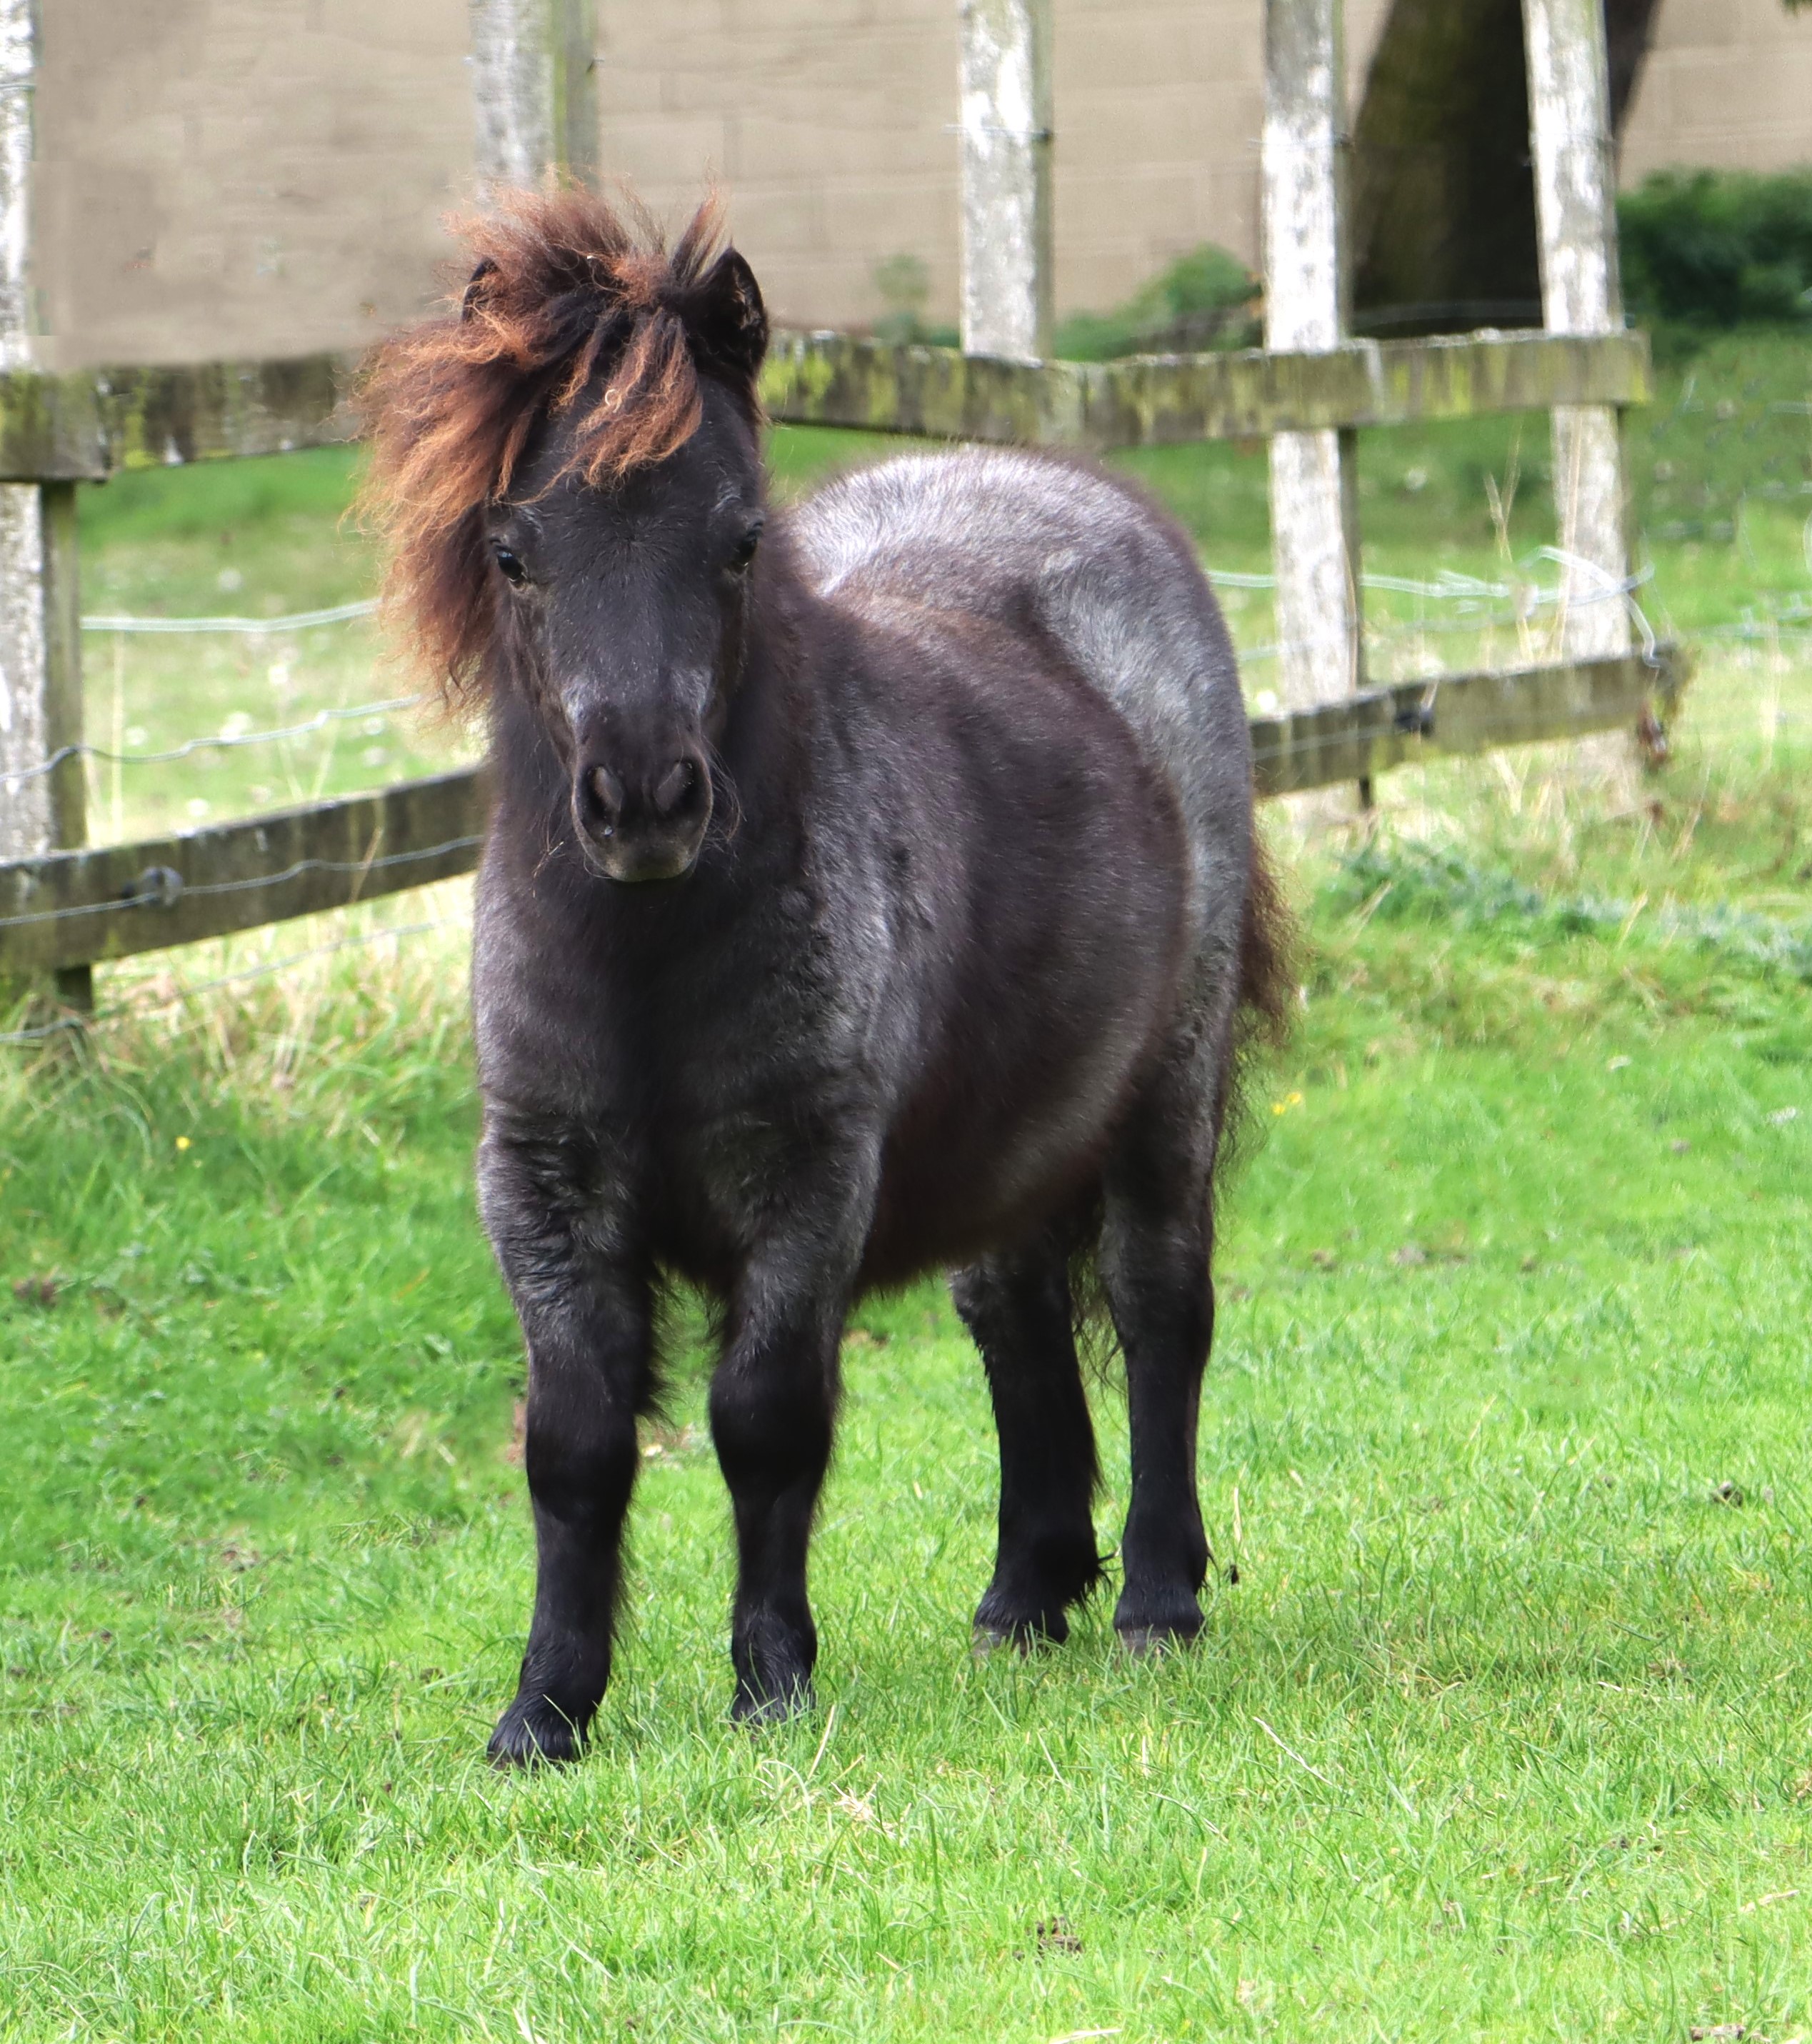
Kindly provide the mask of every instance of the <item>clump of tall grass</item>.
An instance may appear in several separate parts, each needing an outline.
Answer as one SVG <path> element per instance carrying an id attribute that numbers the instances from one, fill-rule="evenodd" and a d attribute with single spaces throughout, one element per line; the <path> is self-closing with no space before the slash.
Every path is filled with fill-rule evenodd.
<path id="1" fill-rule="evenodd" d="M 231 1102 L 259 1115 L 307 1121 L 330 1138 L 376 1107 L 406 1112 L 412 1101 L 444 1099 L 449 1079 L 464 1085 L 471 1058 L 467 1006 L 471 883 L 452 881 L 407 895 L 98 969 L 96 1018 L 84 1028 L 60 1028 L 0 1052 L 0 1121 L 17 1128 L 46 1116 L 133 1115 L 133 1102 L 175 1089 L 199 1107 Z M 33 1016 L 21 1004 L 11 1023 L 29 1027 Z"/>

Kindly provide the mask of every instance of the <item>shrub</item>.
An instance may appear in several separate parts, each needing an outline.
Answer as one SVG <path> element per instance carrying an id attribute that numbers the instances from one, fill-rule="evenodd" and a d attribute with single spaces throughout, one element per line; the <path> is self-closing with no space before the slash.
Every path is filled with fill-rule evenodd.
<path id="1" fill-rule="evenodd" d="M 1119 307 L 1104 314 L 1080 311 L 1057 324 L 1054 352 L 1059 359 L 1104 360 L 1138 354 L 1187 352 L 1258 344 L 1257 281 L 1235 256 L 1213 244 L 1204 244 L 1177 258 Z M 931 289 L 929 271 L 918 256 L 901 252 L 875 264 L 871 280 L 887 309 L 871 325 L 875 338 L 893 344 L 957 345 L 956 328 L 926 321 L 923 313 Z"/>
<path id="2" fill-rule="evenodd" d="M 1227 250 L 1205 243 L 1179 256 L 1119 308 L 1104 314 L 1078 312 L 1060 323 L 1055 337 L 1056 354 L 1063 359 L 1103 360 L 1136 354 L 1183 352 L 1256 345 L 1259 336 L 1255 303 L 1260 286 L 1245 266 Z"/>
<path id="3" fill-rule="evenodd" d="M 1628 309 L 1638 320 L 1676 321 L 1690 325 L 1729 327 L 1745 320 L 1791 321 L 1812 318 L 1812 169 L 1770 176 L 1734 172 L 1673 171 L 1656 174 L 1618 200 L 1623 282 Z"/>
<path id="4" fill-rule="evenodd" d="M 893 345 L 917 344 L 956 346 L 957 330 L 947 325 L 926 323 L 922 313 L 930 293 L 930 276 L 924 260 L 910 252 L 900 252 L 878 262 L 871 271 L 873 282 L 887 310 L 873 322 L 872 332 L 877 339 Z"/>

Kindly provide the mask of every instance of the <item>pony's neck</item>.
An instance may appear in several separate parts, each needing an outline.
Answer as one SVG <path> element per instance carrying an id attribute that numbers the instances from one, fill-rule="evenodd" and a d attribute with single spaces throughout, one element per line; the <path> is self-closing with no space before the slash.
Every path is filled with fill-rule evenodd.
<path id="1" fill-rule="evenodd" d="M 737 812 L 737 834 L 751 852 L 774 848 L 794 832 L 810 793 L 818 677 L 810 651 L 816 636 L 812 628 L 819 599 L 806 583 L 783 532 L 763 550 L 749 589 L 739 672 L 730 695 L 718 751 Z"/>

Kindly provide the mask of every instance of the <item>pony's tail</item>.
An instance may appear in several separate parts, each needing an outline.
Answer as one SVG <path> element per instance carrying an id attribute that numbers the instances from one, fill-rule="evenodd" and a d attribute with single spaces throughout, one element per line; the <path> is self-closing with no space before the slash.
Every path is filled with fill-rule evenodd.
<path id="1" fill-rule="evenodd" d="M 1279 1047 L 1287 1038 L 1297 1004 L 1295 958 L 1296 928 L 1267 849 L 1255 827 L 1252 840 L 1249 883 L 1239 954 L 1238 1001 L 1245 1034 Z"/>
<path id="2" fill-rule="evenodd" d="M 1235 1162 L 1245 1153 L 1254 1130 L 1248 1109 L 1252 1067 L 1263 1053 L 1280 1051 L 1287 1040 L 1297 1012 L 1296 925 L 1270 857 L 1254 822 L 1246 905 L 1240 936 L 1233 1034 L 1222 1106 L 1221 1135 L 1223 1162 Z"/>
<path id="3" fill-rule="evenodd" d="M 1240 935 L 1231 1037 L 1221 1054 L 1216 1135 L 1218 1160 L 1208 1189 L 1210 1215 L 1222 1174 L 1244 1162 L 1260 1130 L 1250 1108 L 1251 1082 L 1261 1054 L 1282 1050 L 1297 1013 L 1296 924 L 1254 821 L 1246 905 Z M 1068 1260 L 1072 1332 L 1086 1370 L 1103 1383 L 1119 1348 L 1098 1262 L 1105 1207 L 1098 1177 L 1060 1223 Z"/>

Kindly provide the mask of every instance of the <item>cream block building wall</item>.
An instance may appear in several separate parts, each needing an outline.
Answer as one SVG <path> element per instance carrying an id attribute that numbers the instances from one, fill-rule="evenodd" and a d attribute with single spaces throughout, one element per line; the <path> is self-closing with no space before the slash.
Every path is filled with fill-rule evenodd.
<path id="1" fill-rule="evenodd" d="M 472 136 L 464 0 L 57 0 L 44 7 L 44 63 L 37 98 L 40 314 L 53 360 L 171 359 L 357 346 L 433 299 L 449 252 L 440 220 L 470 198 Z M 735 229 L 780 320 L 805 325 L 860 325 L 884 309 L 873 275 L 879 260 L 910 253 L 926 265 L 933 318 L 954 319 L 957 253 L 955 0 L 598 0 L 602 160 L 667 215 L 679 213 L 714 174 L 730 190 Z M 1113 305 L 1176 253 L 1210 239 L 1256 263 L 1262 0 L 1056 0 L 1057 294 L 1060 310 Z M 1812 12 L 1788 17 L 1775 0 L 1665 0 L 1625 147 L 1626 176 L 1673 161 L 1772 167 L 1812 159 Z M 1356 95 L 1388 0 L 1348 0 L 1348 61 Z"/>
<path id="2" fill-rule="evenodd" d="M 1619 172 L 1626 184 L 1656 170 L 1679 165 L 1710 166 L 1768 171 L 1812 163 L 1812 11 L 1789 14 L 1779 0 L 1661 0 L 1655 36 L 1626 123 Z"/>
<path id="3" fill-rule="evenodd" d="M 467 94 L 464 0 L 52 0 L 42 7 L 42 58 L 36 102 L 36 246 L 41 323 L 60 362 L 179 359 L 356 346 L 421 305 L 444 246 L 437 221 L 470 175 L 473 126 Z"/>

